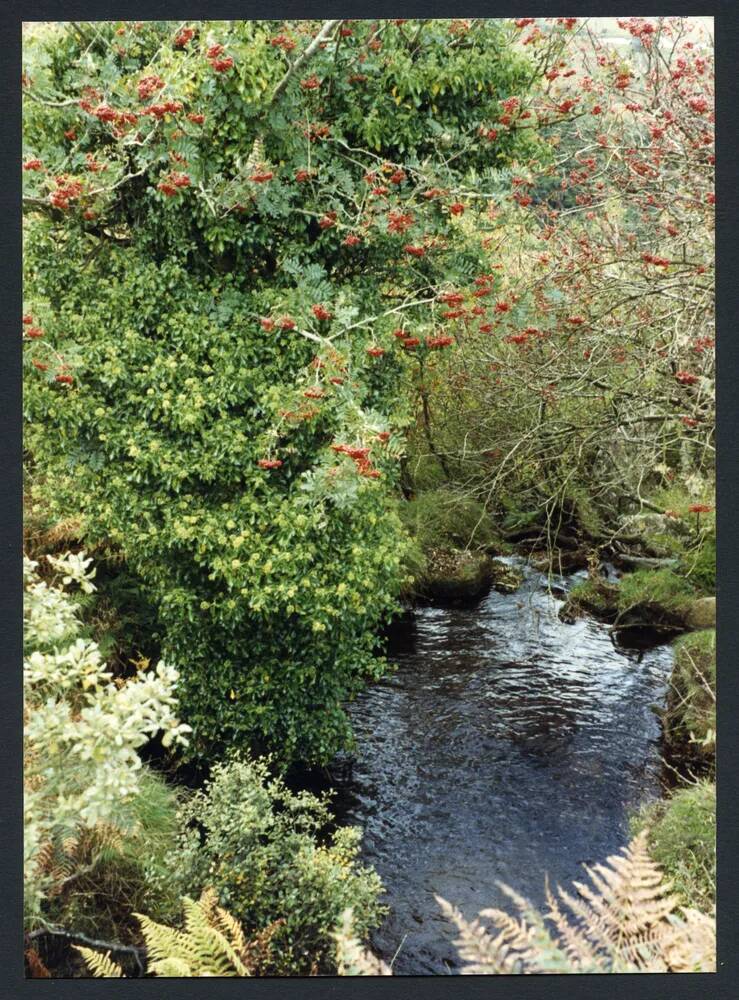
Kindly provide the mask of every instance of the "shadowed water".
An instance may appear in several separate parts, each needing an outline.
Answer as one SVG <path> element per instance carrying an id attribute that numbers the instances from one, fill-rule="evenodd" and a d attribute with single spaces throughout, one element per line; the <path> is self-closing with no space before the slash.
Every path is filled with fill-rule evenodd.
<path id="1" fill-rule="evenodd" d="M 358 748 L 349 760 L 336 760 L 334 778 L 342 819 L 363 827 L 363 858 L 375 866 L 385 883 L 391 914 L 372 940 L 373 948 L 389 962 L 399 949 L 394 965 L 395 974 L 444 974 L 458 970 L 453 927 L 442 918 L 433 894 L 455 903 L 468 918 L 488 906 L 511 906 L 495 883 L 500 879 L 543 908 L 546 873 L 554 884 L 582 878 L 582 862 L 599 862 L 628 841 L 628 812 L 659 793 L 658 723 L 650 707 L 663 702 L 672 654 L 667 646 L 641 652 L 615 649 L 606 626 L 587 619 L 570 626 L 556 618 L 562 603 L 547 592 L 546 578 L 527 568 L 525 583 L 514 595 L 491 594 L 471 609 L 421 608 L 388 651 L 398 671 L 365 691 L 350 708 Z M 564 589 L 574 580 L 552 581 Z"/>

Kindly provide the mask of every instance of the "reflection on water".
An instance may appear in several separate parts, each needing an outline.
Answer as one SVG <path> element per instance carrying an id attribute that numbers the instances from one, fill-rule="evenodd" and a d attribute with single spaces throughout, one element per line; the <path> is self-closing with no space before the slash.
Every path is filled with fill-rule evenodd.
<path id="1" fill-rule="evenodd" d="M 422 608 L 388 652 L 398 671 L 362 694 L 350 708 L 358 747 L 351 759 L 338 759 L 333 768 L 342 818 L 364 828 L 364 858 L 377 868 L 386 885 L 391 914 L 371 943 L 389 961 L 400 947 L 394 966 L 396 974 L 442 974 L 455 971 L 454 929 L 440 916 L 433 894 L 441 894 L 472 918 L 482 907 L 510 905 L 495 883 L 500 879 L 543 907 L 545 872 L 555 884 L 582 877 L 581 863 L 602 860 L 628 840 L 627 811 L 659 793 L 658 724 L 651 707 L 663 702 L 672 654 L 667 646 L 642 652 L 615 649 L 605 625 L 586 620 L 567 626 L 556 617 L 562 602 L 549 594 L 545 577 L 527 568 L 524 586 L 512 596 L 493 592 L 473 609 Z M 574 580 L 555 580 L 560 589 Z"/>

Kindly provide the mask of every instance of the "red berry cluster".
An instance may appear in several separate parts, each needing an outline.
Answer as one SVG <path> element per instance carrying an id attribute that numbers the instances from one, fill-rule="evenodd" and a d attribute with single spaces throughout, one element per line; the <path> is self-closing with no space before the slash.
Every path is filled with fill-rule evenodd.
<path id="1" fill-rule="evenodd" d="M 359 474 L 369 478 L 377 479 L 381 475 L 378 469 L 373 468 L 368 456 L 369 456 L 370 449 L 366 447 L 356 447 L 345 444 L 332 444 L 331 447 L 334 452 L 346 455 L 354 461 Z"/>
<path id="2" fill-rule="evenodd" d="M 229 56 L 221 57 L 224 50 L 223 44 L 216 44 L 207 49 L 207 57 L 213 69 L 217 72 L 221 73 L 226 72 L 232 68 L 234 64 L 233 58 Z"/>
<path id="3" fill-rule="evenodd" d="M 159 182 L 157 189 L 162 192 L 165 196 L 170 197 L 177 195 L 180 190 L 191 185 L 191 181 L 189 175 L 175 171 L 171 171 L 168 175 Z"/>
<path id="4" fill-rule="evenodd" d="M 283 51 L 288 52 L 295 48 L 296 42 L 288 36 L 284 34 L 280 34 L 273 37 L 270 41 L 271 45 L 276 48 L 281 48 Z"/>
<path id="5" fill-rule="evenodd" d="M 454 341 L 454 338 L 450 336 L 439 336 L 435 337 L 427 337 L 426 342 L 426 346 L 431 350 L 444 348 L 451 345 Z"/>
<path id="6" fill-rule="evenodd" d="M 174 43 L 175 47 L 180 48 L 185 48 L 195 35 L 195 29 L 189 26 L 185 26 L 179 30 L 175 38 Z"/>
<path id="7" fill-rule="evenodd" d="M 70 201 L 78 198 L 83 190 L 83 182 L 74 180 L 68 180 L 66 176 L 62 175 L 55 178 L 57 187 L 49 196 L 50 203 L 55 207 L 64 210 L 68 209 Z"/>
<path id="8" fill-rule="evenodd" d="M 147 100 L 156 92 L 164 88 L 165 84 L 164 80 L 156 74 L 144 76 L 139 82 L 137 88 L 139 99 L 143 101 Z"/>
<path id="9" fill-rule="evenodd" d="M 403 213 L 395 211 L 390 211 L 387 216 L 388 222 L 387 228 L 388 232 L 396 232 L 402 234 L 413 225 L 414 219 L 413 215 L 409 213 Z"/>

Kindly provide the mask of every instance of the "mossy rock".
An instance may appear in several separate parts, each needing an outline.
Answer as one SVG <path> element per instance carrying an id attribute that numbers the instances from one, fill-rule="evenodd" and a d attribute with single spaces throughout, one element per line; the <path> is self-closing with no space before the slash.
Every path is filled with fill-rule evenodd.
<path id="1" fill-rule="evenodd" d="M 529 561 L 534 568 L 544 573 L 565 574 L 578 570 L 585 569 L 588 565 L 589 552 L 581 547 L 570 550 L 556 548 L 550 553 L 535 550 L 529 554 Z"/>
<path id="2" fill-rule="evenodd" d="M 705 912 L 711 911 L 715 905 L 716 857 L 716 808 L 715 783 L 708 781 L 701 781 L 696 784 L 679 790 L 672 797 L 651 805 L 644 809 L 632 821 L 632 832 L 636 833 L 647 827 L 650 854 L 673 883 L 673 889 L 683 905 L 697 908 Z"/>
<path id="3" fill-rule="evenodd" d="M 614 622 L 618 615 L 618 601 L 619 587 L 600 577 L 591 576 L 581 583 L 575 585 L 569 593 L 564 606 L 560 609 L 559 616 L 561 620 L 571 622 L 585 615 L 590 615 L 600 621 Z"/>
<path id="4" fill-rule="evenodd" d="M 493 560 L 492 564 L 493 580 L 492 585 L 495 590 L 502 593 L 512 593 L 519 589 L 523 581 L 523 574 L 516 568 L 498 560 Z"/>
<path id="5" fill-rule="evenodd" d="M 487 554 L 453 549 L 431 549 L 427 555 L 427 566 L 425 574 L 415 584 L 415 591 L 418 596 L 433 602 L 460 604 L 472 603 L 488 592 L 496 578 L 497 566 Z"/>
<path id="6" fill-rule="evenodd" d="M 716 597 L 703 597 L 692 602 L 687 611 L 685 620 L 687 625 L 693 629 L 704 629 L 715 628 L 716 622 Z"/>
<path id="7" fill-rule="evenodd" d="M 716 668 L 715 629 L 706 629 L 690 633 L 682 637 L 674 644 L 675 658 L 663 719 L 663 738 L 671 754 L 689 758 L 693 766 L 713 767 L 715 758 L 716 702 Z"/>

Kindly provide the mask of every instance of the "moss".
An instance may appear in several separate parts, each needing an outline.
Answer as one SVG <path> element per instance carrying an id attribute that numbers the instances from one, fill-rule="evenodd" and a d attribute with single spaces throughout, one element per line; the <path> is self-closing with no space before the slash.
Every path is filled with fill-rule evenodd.
<path id="1" fill-rule="evenodd" d="M 566 604 L 561 611 L 561 618 L 570 619 L 586 613 L 591 614 L 596 618 L 611 621 L 616 618 L 619 588 L 600 577 L 588 577 L 587 579 L 573 586 L 568 595 Z"/>
<path id="2" fill-rule="evenodd" d="M 665 740 L 671 749 L 686 752 L 705 764 L 712 766 L 715 754 L 716 706 L 715 702 L 716 672 L 715 629 L 706 629 L 685 635 L 674 644 L 675 659 L 663 722 Z"/>
<path id="3" fill-rule="evenodd" d="M 638 570 L 624 576 L 618 589 L 618 609 L 621 614 L 637 609 L 662 609 L 666 612 L 680 618 L 684 617 L 696 595 L 695 589 L 685 577 L 668 568 Z"/>
<path id="4" fill-rule="evenodd" d="M 450 549 L 431 549 L 428 555 L 427 569 L 423 576 L 415 582 L 416 594 L 437 601 L 455 603 L 464 603 L 475 601 L 488 591 L 496 575 L 496 565 L 492 559 L 484 554 Z"/>
<path id="5" fill-rule="evenodd" d="M 649 828 L 649 846 L 651 855 L 673 882 L 673 889 L 684 905 L 708 911 L 715 906 L 716 854 L 715 840 L 716 824 L 715 783 L 702 781 L 692 786 L 679 790 L 670 798 L 654 804 L 641 811 L 632 821 L 632 830 L 635 834 L 645 827 Z"/>
<path id="6" fill-rule="evenodd" d="M 716 586 L 716 543 L 715 534 L 710 534 L 705 537 L 698 549 L 684 554 L 681 559 L 680 566 L 686 577 L 696 588 L 705 593 L 714 594 Z"/>

